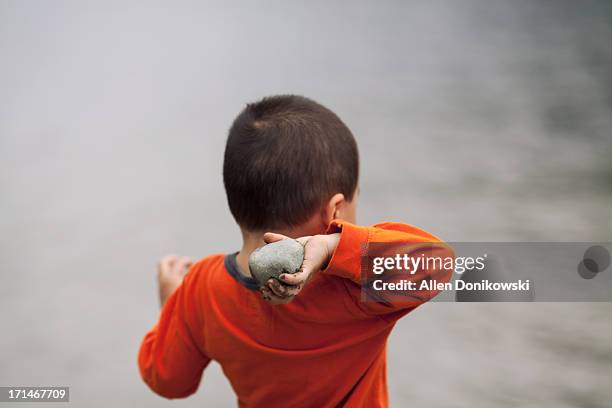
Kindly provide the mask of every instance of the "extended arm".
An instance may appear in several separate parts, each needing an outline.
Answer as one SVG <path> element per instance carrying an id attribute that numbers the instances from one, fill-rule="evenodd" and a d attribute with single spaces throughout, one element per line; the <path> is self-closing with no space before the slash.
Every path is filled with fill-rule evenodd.
<path id="1" fill-rule="evenodd" d="M 142 378 L 152 390 L 158 394 L 167 398 L 179 398 L 189 396 L 197 390 L 203 371 L 210 361 L 200 347 L 203 343 L 201 335 L 202 320 L 193 298 L 198 278 L 192 273 L 186 275 L 184 281 L 176 288 L 171 288 L 172 279 L 166 281 L 167 285 L 162 285 L 162 277 L 168 277 L 160 264 L 160 299 L 162 303 L 162 311 L 159 321 L 145 337 L 142 342 L 138 358 L 138 364 Z"/>
<path id="2" fill-rule="evenodd" d="M 285 303 L 291 300 L 312 277 L 319 273 L 341 277 L 348 281 L 347 288 L 365 313 L 381 315 L 414 308 L 434 297 L 439 292 L 435 290 L 381 291 L 368 297 L 367 301 L 363 302 L 361 288 L 376 279 L 382 279 L 387 283 L 399 282 L 404 279 L 412 280 L 418 289 L 422 280 L 448 281 L 452 272 L 436 265 L 420 266 L 411 274 L 391 270 L 383 275 L 374 274 L 372 268 L 364 268 L 363 264 L 369 256 L 390 257 L 397 255 L 415 257 L 425 253 L 427 257 L 445 259 L 454 256 L 452 249 L 427 232 L 404 224 L 392 223 L 379 224 L 373 227 L 363 227 L 340 221 L 334 221 L 326 234 L 300 238 L 305 244 L 305 259 L 302 269 L 298 274 L 281 274 L 280 279 L 289 286 L 282 285 L 273 280 L 268 282 L 268 287 L 263 290 L 264 296 L 274 303 Z M 285 237 L 275 234 L 266 234 L 266 239 L 271 242 Z"/>

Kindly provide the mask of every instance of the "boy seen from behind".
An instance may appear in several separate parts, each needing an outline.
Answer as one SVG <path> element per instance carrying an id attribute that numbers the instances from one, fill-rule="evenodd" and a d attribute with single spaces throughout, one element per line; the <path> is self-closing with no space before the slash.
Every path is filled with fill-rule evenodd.
<path id="1" fill-rule="evenodd" d="M 388 407 L 386 376 L 386 341 L 397 320 L 436 295 L 436 291 L 416 291 L 412 296 L 380 294 L 372 300 L 363 301 L 362 282 L 374 277 L 362 271 L 363 258 L 372 244 L 385 246 L 400 254 L 412 253 L 439 241 L 435 236 L 416 227 L 397 223 L 384 223 L 371 227 L 355 225 L 358 190 L 359 159 L 356 141 L 347 126 L 329 109 L 305 97 L 286 95 L 269 97 L 247 106 L 236 118 L 229 132 L 224 158 L 223 175 L 229 208 L 240 228 L 243 240 L 240 250 L 234 253 L 210 255 L 192 265 L 190 259 L 170 256 L 160 261 L 159 280 L 162 309 L 159 321 L 145 337 L 140 348 L 138 363 L 142 377 L 153 391 L 167 398 L 187 397 L 197 390 L 204 370 L 212 359 L 218 362 L 229 380 L 241 407 Z M 305 255 L 301 270 L 295 274 L 284 274 L 262 286 L 250 275 L 248 260 L 250 253 L 264 244 L 288 238 L 297 238 L 304 245 Z M 419 270 L 412 276 L 415 281 L 433 278 L 442 281 L 450 276 L 445 270 Z M 434 250 L 440 256 L 453 256 L 449 249 L 442 245 Z"/>

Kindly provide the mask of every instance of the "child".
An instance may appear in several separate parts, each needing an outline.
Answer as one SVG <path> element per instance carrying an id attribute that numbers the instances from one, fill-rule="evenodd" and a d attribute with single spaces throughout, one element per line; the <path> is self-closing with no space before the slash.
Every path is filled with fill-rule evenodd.
<path id="1" fill-rule="evenodd" d="M 236 118 L 230 130 L 225 152 L 223 174 L 229 207 L 242 232 L 243 244 L 238 253 L 210 255 L 191 266 L 188 258 L 166 257 L 161 261 L 159 273 L 160 295 L 163 306 L 159 323 L 144 337 L 138 360 L 142 377 L 153 391 L 168 398 L 186 397 L 197 390 L 203 371 L 212 359 L 221 365 L 237 396 L 239 407 L 376 407 L 388 405 L 386 378 L 386 340 L 397 320 L 435 295 L 435 291 L 417 291 L 413 297 L 387 295 L 368 301 L 362 300 L 362 256 L 372 243 L 386 244 L 400 254 L 410 253 L 426 243 L 439 242 L 436 237 L 415 227 L 394 223 L 365 227 L 354 225 L 358 191 L 358 150 L 351 132 L 333 112 L 310 99 L 290 95 L 269 97 L 247 106 Z M 248 255 L 259 246 L 288 237 L 297 238 L 305 245 L 305 257 L 301 271 L 295 274 L 285 274 L 261 287 L 249 274 Z M 440 271 L 420 271 L 415 276 L 419 281 Z M 440 279 L 448 278 L 448 274 L 442 273 Z"/>

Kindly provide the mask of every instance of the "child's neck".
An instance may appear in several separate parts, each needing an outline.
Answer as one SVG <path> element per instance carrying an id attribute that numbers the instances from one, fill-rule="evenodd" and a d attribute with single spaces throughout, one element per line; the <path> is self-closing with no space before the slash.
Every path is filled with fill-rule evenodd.
<path id="1" fill-rule="evenodd" d="M 243 233 L 243 245 L 236 257 L 236 261 L 242 274 L 250 277 L 251 275 L 248 264 L 248 259 L 251 253 L 256 249 L 266 244 L 263 239 L 263 233 L 257 235 L 250 233 Z"/>

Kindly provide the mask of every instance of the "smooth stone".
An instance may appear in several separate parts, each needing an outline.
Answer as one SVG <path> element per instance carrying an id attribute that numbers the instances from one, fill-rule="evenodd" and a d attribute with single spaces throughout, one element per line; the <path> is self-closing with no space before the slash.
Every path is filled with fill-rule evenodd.
<path id="1" fill-rule="evenodd" d="M 264 285 L 271 278 L 278 279 L 281 273 L 295 273 L 300 270 L 304 257 L 304 246 L 294 239 L 284 239 L 261 247 L 252 252 L 249 258 L 249 268 L 252 275 L 260 285 Z"/>

